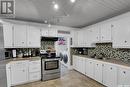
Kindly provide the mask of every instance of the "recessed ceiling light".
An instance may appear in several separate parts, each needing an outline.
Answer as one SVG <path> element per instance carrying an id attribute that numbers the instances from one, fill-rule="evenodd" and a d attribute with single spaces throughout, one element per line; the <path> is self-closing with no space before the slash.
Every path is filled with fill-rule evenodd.
<path id="1" fill-rule="evenodd" d="M 77 1 L 75 0 L 69 0 L 73 3 L 75 3 Z"/>
<path id="2" fill-rule="evenodd" d="M 45 20 L 44 23 L 47 23 L 49 21 Z"/>
<path id="3" fill-rule="evenodd" d="M 51 26 L 51 24 L 48 24 L 49 29 Z"/>
<path id="4" fill-rule="evenodd" d="M 59 8 L 59 6 L 56 2 L 54 5 L 54 9 L 58 10 Z"/>

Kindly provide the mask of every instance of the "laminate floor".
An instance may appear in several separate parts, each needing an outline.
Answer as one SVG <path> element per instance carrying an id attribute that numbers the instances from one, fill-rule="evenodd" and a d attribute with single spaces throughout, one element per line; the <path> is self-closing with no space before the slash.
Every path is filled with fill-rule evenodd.
<path id="1" fill-rule="evenodd" d="M 17 87 L 106 87 L 93 80 L 81 74 L 76 71 L 69 71 L 67 74 L 58 79 L 51 80 L 43 82 L 44 81 L 40 81 L 27 84 L 18 86 L 14 86 Z"/>

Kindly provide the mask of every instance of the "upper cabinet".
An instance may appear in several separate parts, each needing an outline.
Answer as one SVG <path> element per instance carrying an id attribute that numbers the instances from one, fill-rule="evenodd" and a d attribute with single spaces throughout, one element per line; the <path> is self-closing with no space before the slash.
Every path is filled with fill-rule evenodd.
<path id="1" fill-rule="evenodd" d="M 71 37 L 72 35 L 72 47 L 77 47 L 78 45 L 78 31 L 77 30 L 73 30 L 72 33 Z"/>
<path id="2" fill-rule="evenodd" d="M 50 30 L 48 32 L 48 36 L 51 37 L 57 37 L 57 29 L 51 27 L 47 30 Z"/>
<path id="3" fill-rule="evenodd" d="M 4 40 L 4 48 L 12 48 L 13 44 L 13 24 L 3 24 L 3 28 Z"/>
<path id="4" fill-rule="evenodd" d="M 109 23 L 102 23 L 100 26 L 100 41 L 98 42 L 112 42 L 112 30 L 113 24 L 112 26 L 111 22 L 107 22 Z"/>
<path id="5" fill-rule="evenodd" d="M 41 28 L 41 36 L 47 37 L 49 32 L 47 28 Z"/>
<path id="6" fill-rule="evenodd" d="M 40 27 L 32 26 L 27 26 L 27 47 L 40 47 Z"/>
<path id="7" fill-rule="evenodd" d="M 57 37 L 57 29 L 50 27 L 51 28 L 47 27 L 46 28 L 42 28 L 41 31 L 41 36 L 48 37 Z"/>
<path id="8" fill-rule="evenodd" d="M 3 27 L 4 41 L 4 48 L 40 48 L 40 28 L 36 26 L 33 26 L 25 24 L 22 24 L 18 23 L 20 24 L 12 23 L 3 23 Z"/>
<path id="9" fill-rule="evenodd" d="M 127 17 L 117 20 L 114 22 L 113 23 L 113 30 L 112 28 L 113 36 L 113 47 L 116 48 L 130 48 L 130 38 L 129 40 L 130 34 L 130 14 L 129 17 Z"/>
<path id="10" fill-rule="evenodd" d="M 26 39 L 27 33 L 27 29 L 26 31 L 27 26 L 25 25 L 18 24 L 14 24 L 13 33 L 13 35 L 14 43 L 13 43 L 15 48 L 16 48 L 26 47 L 27 41 L 27 37 Z"/>

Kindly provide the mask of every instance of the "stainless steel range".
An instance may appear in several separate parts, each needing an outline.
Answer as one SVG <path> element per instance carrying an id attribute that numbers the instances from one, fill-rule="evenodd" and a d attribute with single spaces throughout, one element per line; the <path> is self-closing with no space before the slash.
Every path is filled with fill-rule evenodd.
<path id="1" fill-rule="evenodd" d="M 53 79 L 61 77 L 60 76 L 60 66 L 61 68 L 60 63 L 60 58 L 59 57 L 56 57 L 52 58 L 42 58 L 42 81 L 50 80 Z"/>

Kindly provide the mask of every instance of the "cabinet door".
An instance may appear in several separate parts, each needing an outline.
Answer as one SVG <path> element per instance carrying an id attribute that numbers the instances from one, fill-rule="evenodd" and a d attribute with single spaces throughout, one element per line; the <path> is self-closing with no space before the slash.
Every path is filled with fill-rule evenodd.
<path id="1" fill-rule="evenodd" d="M 78 45 L 78 31 L 74 30 L 73 32 L 72 39 L 72 43 L 73 47 L 77 47 Z"/>
<path id="2" fill-rule="evenodd" d="M 102 63 L 98 62 L 94 62 L 94 79 L 99 82 L 102 83 L 102 73 L 103 75 L 102 71 L 103 73 L 102 68 Z"/>
<path id="3" fill-rule="evenodd" d="M 11 87 L 11 69 L 10 64 L 6 64 L 6 71 L 7 83 L 7 87 Z"/>
<path id="4" fill-rule="evenodd" d="M 85 62 L 86 58 L 82 58 L 82 74 L 86 75 L 85 74 Z"/>
<path id="5" fill-rule="evenodd" d="M 48 31 L 49 29 L 49 35 L 47 36 L 53 37 L 57 37 L 57 29 L 53 28 L 49 28 Z"/>
<path id="6" fill-rule="evenodd" d="M 90 60 L 86 59 L 86 67 L 85 65 L 86 69 L 86 75 L 91 78 L 94 78 L 94 65 L 92 60 Z"/>
<path id="7" fill-rule="evenodd" d="M 73 67 L 76 71 L 76 56 L 73 56 Z"/>
<path id="8" fill-rule="evenodd" d="M 29 82 L 28 81 L 28 70 L 27 66 L 28 68 L 27 62 L 23 63 L 25 62 L 19 62 L 21 61 L 11 64 L 11 82 L 12 86 L 21 84 Z"/>
<path id="9" fill-rule="evenodd" d="M 42 28 L 41 31 L 41 36 L 48 36 L 48 31 L 49 33 L 48 29 Z"/>
<path id="10" fill-rule="evenodd" d="M 39 49 L 40 45 L 40 31 L 39 27 L 32 26 L 28 26 L 27 29 L 27 47 L 38 47 Z"/>
<path id="11" fill-rule="evenodd" d="M 13 46 L 13 24 L 3 24 L 3 28 L 4 40 L 4 48 L 12 48 Z"/>
<path id="12" fill-rule="evenodd" d="M 113 26 L 112 30 L 113 34 L 112 33 L 113 37 L 113 47 L 116 48 L 129 48 L 130 46 L 130 38 L 129 40 L 130 34 L 130 28 L 129 30 L 130 24 L 129 25 L 130 21 L 130 17 L 126 17 L 128 18 L 125 18 L 118 20 L 114 22 L 113 21 Z"/>
<path id="13" fill-rule="evenodd" d="M 26 38 L 27 40 L 26 35 L 27 37 L 26 30 L 26 25 L 21 25 L 15 24 L 14 27 L 13 31 L 14 37 L 13 36 L 14 40 L 14 47 L 20 48 L 18 47 L 22 48 L 20 47 L 26 47 L 26 40 L 27 42 Z"/>
<path id="14" fill-rule="evenodd" d="M 112 24 L 110 23 L 103 23 L 100 25 L 101 27 L 100 33 L 101 31 L 100 35 L 102 36 L 100 36 L 101 40 L 101 42 L 112 42 L 112 34 L 111 36 L 112 32 L 111 30 L 112 28 Z"/>
<path id="15" fill-rule="evenodd" d="M 118 85 L 130 85 L 130 69 L 123 68 L 119 68 L 118 71 Z"/>
<path id="16" fill-rule="evenodd" d="M 112 65 L 104 64 L 103 67 L 103 83 L 105 86 L 112 87 L 117 87 L 117 67 Z"/>

